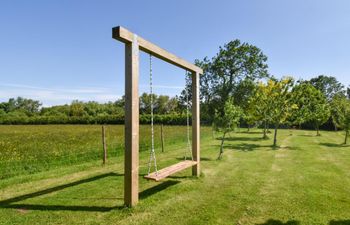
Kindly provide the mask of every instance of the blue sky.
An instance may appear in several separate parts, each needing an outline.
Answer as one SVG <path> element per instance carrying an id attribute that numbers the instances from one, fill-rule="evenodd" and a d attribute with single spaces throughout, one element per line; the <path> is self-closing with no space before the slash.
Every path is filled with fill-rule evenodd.
<path id="1" fill-rule="evenodd" d="M 287 75 L 307 79 L 320 74 L 333 75 L 346 85 L 350 85 L 350 41 L 350 1 L 344 0 L 323 1 L 295 0 L 286 1 L 280 0 L 217 0 L 213 1 L 187 0 L 168 1 L 164 0 L 132 1 L 62 0 L 58 1 L 36 0 L 29 1 L 9 0 L 1 0 L 0 5 L 0 101 L 4 101 L 11 97 L 21 96 L 40 100 L 45 106 L 68 103 L 75 99 L 83 100 L 114 101 L 124 93 L 124 48 L 123 44 L 111 38 L 111 27 L 121 25 L 177 55 L 191 62 L 206 56 L 212 57 L 217 53 L 218 47 L 236 38 L 258 46 L 267 55 L 270 73 L 278 77 Z M 184 84 L 184 71 L 159 60 L 155 59 L 153 64 L 155 93 L 173 95 L 179 93 Z M 140 92 L 148 91 L 148 54 L 141 54 L 141 67 Z"/>

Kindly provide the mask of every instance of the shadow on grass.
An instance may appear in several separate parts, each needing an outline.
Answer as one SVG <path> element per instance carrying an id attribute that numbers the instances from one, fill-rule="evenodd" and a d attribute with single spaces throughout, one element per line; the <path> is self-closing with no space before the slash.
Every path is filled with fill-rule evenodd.
<path id="1" fill-rule="evenodd" d="M 229 144 L 224 146 L 224 149 L 229 149 L 239 151 L 253 151 L 264 146 L 260 145 L 254 144 L 241 143 L 239 144 Z M 220 146 L 217 147 L 220 148 Z"/>
<path id="2" fill-rule="evenodd" d="M 225 150 L 230 150 L 248 152 L 258 150 L 260 149 L 258 148 L 268 148 L 265 150 L 271 150 L 275 151 L 282 150 L 300 150 L 301 148 L 293 146 L 285 146 L 285 147 L 269 145 L 250 144 L 245 143 L 242 143 L 238 144 L 225 144 L 224 147 Z M 213 145 L 218 149 L 220 149 L 220 145 Z"/>
<path id="3" fill-rule="evenodd" d="M 213 159 L 206 157 L 202 157 L 201 156 L 200 161 L 213 161 Z M 181 161 L 185 160 L 184 159 L 184 157 L 177 157 L 176 160 Z M 191 157 L 189 156 L 188 155 L 186 159 L 188 160 L 191 160 Z M 188 154 L 190 154 L 189 152 Z"/>
<path id="4" fill-rule="evenodd" d="M 71 187 L 86 183 L 95 181 L 101 179 L 112 176 L 124 176 L 123 174 L 111 173 L 104 174 L 85 179 L 62 185 L 61 185 L 36 192 L 19 196 L 1 201 L 0 202 L 0 208 L 7 208 L 23 210 L 38 210 L 61 211 L 76 211 L 99 212 L 105 212 L 110 211 L 116 209 L 120 209 L 127 208 L 123 205 L 110 207 L 98 206 L 90 206 L 68 205 L 50 205 L 32 204 L 28 204 L 16 203 L 24 200 L 37 197 L 55 192 Z M 180 181 L 166 181 L 143 191 L 139 193 L 140 199 L 144 199 L 159 192 L 168 188 L 176 184 L 180 183 Z M 100 199 L 102 200 L 107 198 L 92 198 L 95 199 Z M 121 199 L 119 198 L 108 198 L 111 199 Z"/>
<path id="5" fill-rule="evenodd" d="M 241 131 L 236 133 L 247 134 L 261 134 L 262 136 L 263 132 L 261 131 Z"/>
<path id="6" fill-rule="evenodd" d="M 0 208 L 26 209 L 27 210 L 58 210 L 81 211 L 101 211 L 99 212 L 109 211 L 113 209 L 117 209 L 124 208 L 124 206 L 109 207 L 93 206 L 75 206 L 53 205 L 27 204 L 19 204 L 15 202 L 17 202 L 36 197 L 48 194 L 59 191 L 64 189 L 82 184 L 91 182 L 108 177 L 113 176 L 124 176 L 123 174 L 111 173 L 107 173 L 105 174 L 99 175 L 70 183 L 61 185 L 32 193 L 19 196 L 12 198 L 6 200 L 0 201 Z"/>
<path id="7" fill-rule="evenodd" d="M 260 148 L 269 148 L 265 150 L 276 150 L 283 149 L 279 146 L 267 145 L 251 144 L 245 143 L 242 143 L 238 144 L 226 144 L 224 145 L 224 149 L 231 150 L 242 151 L 246 152 L 258 150 Z M 283 148 L 286 149 L 291 149 L 293 148 L 285 147 Z M 220 145 L 216 145 L 216 146 L 219 150 L 220 146 Z"/>
<path id="8" fill-rule="evenodd" d="M 264 223 L 258 224 L 256 225 L 299 225 L 300 223 L 300 222 L 295 220 L 291 220 L 286 222 L 283 222 L 279 220 L 270 219 Z"/>
<path id="9" fill-rule="evenodd" d="M 294 220 L 290 220 L 286 222 L 283 222 L 279 220 L 270 219 L 265 222 L 266 223 L 260 223 L 255 225 L 299 225 L 302 224 L 298 221 Z M 350 225 L 350 220 L 331 220 L 329 223 L 329 225 Z"/>
<path id="10" fill-rule="evenodd" d="M 226 136 L 225 141 L 258 141 L 265 140 L 261 137 L 239 137 L 236 136 L 232 137 L 227 137 Z M 217 137 L 219 138 L 215 138 L 218 140 L 222 140 L 222 137 Z"/>
<path id="11" fill-rule="evenodd" d="M 345 147 L 349 147 L 349 145 L 340 144 L 334 143 L 320 143 L 320 145 L 333 148 L 337 148 L 341 147 L 341 148 Z"/>
<path id="12" fill-rule="evenodd" d="M 350 220 L 331 220 L 329 223 L 329 225 L 350 225 Z"/>
<path id="13" fill-rule="evenodd" d="M 144 199 L 149 197 L 157 193 L 166 189 L 179 183 L 181 182 L 179 181 L 170 180 L 161 183 L 148 189 L 144 190 L 138 194 L 140 199 Z"/>
<path id="14" fill-rule="evenodd" d="M 299 134 L 296 136 L 305 137 L 318 137 L 314 134 Z"/>
<path id="15" fill-rule="evenodd" d="M 106 212 L 110 211 L 114 209 L 120 209 L 127 208 L 124 206 L 107 207 L 99 206 L 77 206 L 71 205 L 73 206 L 57 205 L 49 205 L 29 204 L 10 204 L 8 205 L 0 205 L 0 208 L 6 208 L 24 210 L 32 210 L 53 211 L 76 211 L 97 212 Z"/>

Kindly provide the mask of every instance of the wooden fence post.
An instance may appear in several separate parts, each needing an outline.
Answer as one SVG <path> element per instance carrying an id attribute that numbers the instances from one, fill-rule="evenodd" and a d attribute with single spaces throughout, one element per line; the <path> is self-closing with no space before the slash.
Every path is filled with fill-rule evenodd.
<path id="1" fill-rule="evenodd" d="M 104 151 L 103 156 L 103 165 L 105 165 L 107 160 L 107 149 L 106 142 L 105 129 L 105 125 L 103 125 L 102 128 L 102 135 L 103 151 Z"/>

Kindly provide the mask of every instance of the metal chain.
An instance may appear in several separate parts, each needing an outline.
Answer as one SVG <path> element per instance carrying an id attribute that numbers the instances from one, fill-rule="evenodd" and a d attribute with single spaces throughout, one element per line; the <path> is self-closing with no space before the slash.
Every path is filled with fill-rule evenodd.
<path id="1" fill-rule="evenodd" d="M 154 108 L 153 101 L 153 88 L 152 75 L 153 77 L 152 70 L 152 56 L 150 53 L 149 57 L 150 63 L 150 99 L 151 117 L 151 147 L 150 156 L 148 164 L 148 174 L 149 176 L 151 169 L 151 164 L 153 159 L 154 163 L 154 166 L 156 174 L 157 176 L 158 174 L 156 159 L 154 145 L 154 117 L 153 112 Z"/>
<path id="2" fill-rule="evenodd" d="M 192 153 L 190 137 L 190 129 L 189 112 L 189 99 L 188 86 L 189 82 L 188 73 L 187 70 L 185 74 L 186 82 L 185 90 L 186 98 L 186 110 L 187 128 L 187 150 L 185 153 L 185 161 L 187 158 L 187 151 L 188 151 L 190 154 L 192 160 L 193 162 L 193 157 Z"/>

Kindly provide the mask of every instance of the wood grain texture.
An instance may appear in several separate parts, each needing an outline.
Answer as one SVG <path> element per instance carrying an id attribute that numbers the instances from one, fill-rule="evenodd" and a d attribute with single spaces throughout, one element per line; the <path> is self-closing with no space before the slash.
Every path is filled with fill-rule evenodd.
<path id="1" fill-rule="evenodd" d="M 169 63 L 184 69 L 192 73 L 192 89 L 193 93 L 192 114 L 192 152 L 194 161 L 185 161 L 171 166 L 145 177 L 147 179 L 151 179 L 157 181 L 177 172 L 187 168 L 192 167 L 192 173 L 195 177 L 200 175 L 200 126 L 199 103 L 199 76 L 204 72 L 201 68 L 186 61 L 150 42 L 140 37 L 124 28 L 119 26 L 114 28 L 112 32 L 113 38 L 125 43 L 125 141 L 124 180 L 124 201 L 126 206 L 133 206 L 137 204 L 138 200 L 138 196 L 139 182 L 138 178 L 139 172 L 139 95 L 138 91 L 139 75 L 139 49 Z M 162 133 L 162 152 L 164 148 L 163 132 Z"/>
<path id="2" fill-rule="evenodd" d="M 193 160 L 197 162 L 192 168 L 192 173 L 195 177 L 200 175 L 200 110 L 199 89 L 199 76 L 201 76 L 197 73 L 193 72 L 192 75 L 192 152 Z"/>
<path id="3" fill-rule="evenodd" d="M 125 152 L 124 169 L 125 167 L 124 175 L 124 201 L 126 206 L 133 206 L 137 204 L 138 200 L 138 189 L 139 183 L 138 179 L 139 169 L 139 96 L 138 92 L 139 74 L 139 49 L 136 37 L 134 42 L 125 44 Z"/>
<path id="4" fill-rule="evenodd" d="M 148 175 L 144 176 L 145 179 L 153 180 L 155 181 L 159 181 L 171 175 L 181 171 L 185 169 L 189 168 L 197 164 L 197 162 L 189 160 L 186 160 L 170 166 L 162 169 L 157 172 L 158 173 L 154 172 Z"/>
<path id="5" fill-rule="evenodd" d="M 189 71 L 192 72 L 196 72 L 200 74 L 203 74 L 203 70 L 200 68 L 185 60 L 150 42 L 141 37 L 137 36 L 137 39 L 140 49 L 141 50 L 167 62 Z M 135 34 L 131 32 L 125 28 L 120 26 L 113 28 L 112 32 L 112 36 L 113 38 L 125 43 L 131 43 Z"/>

